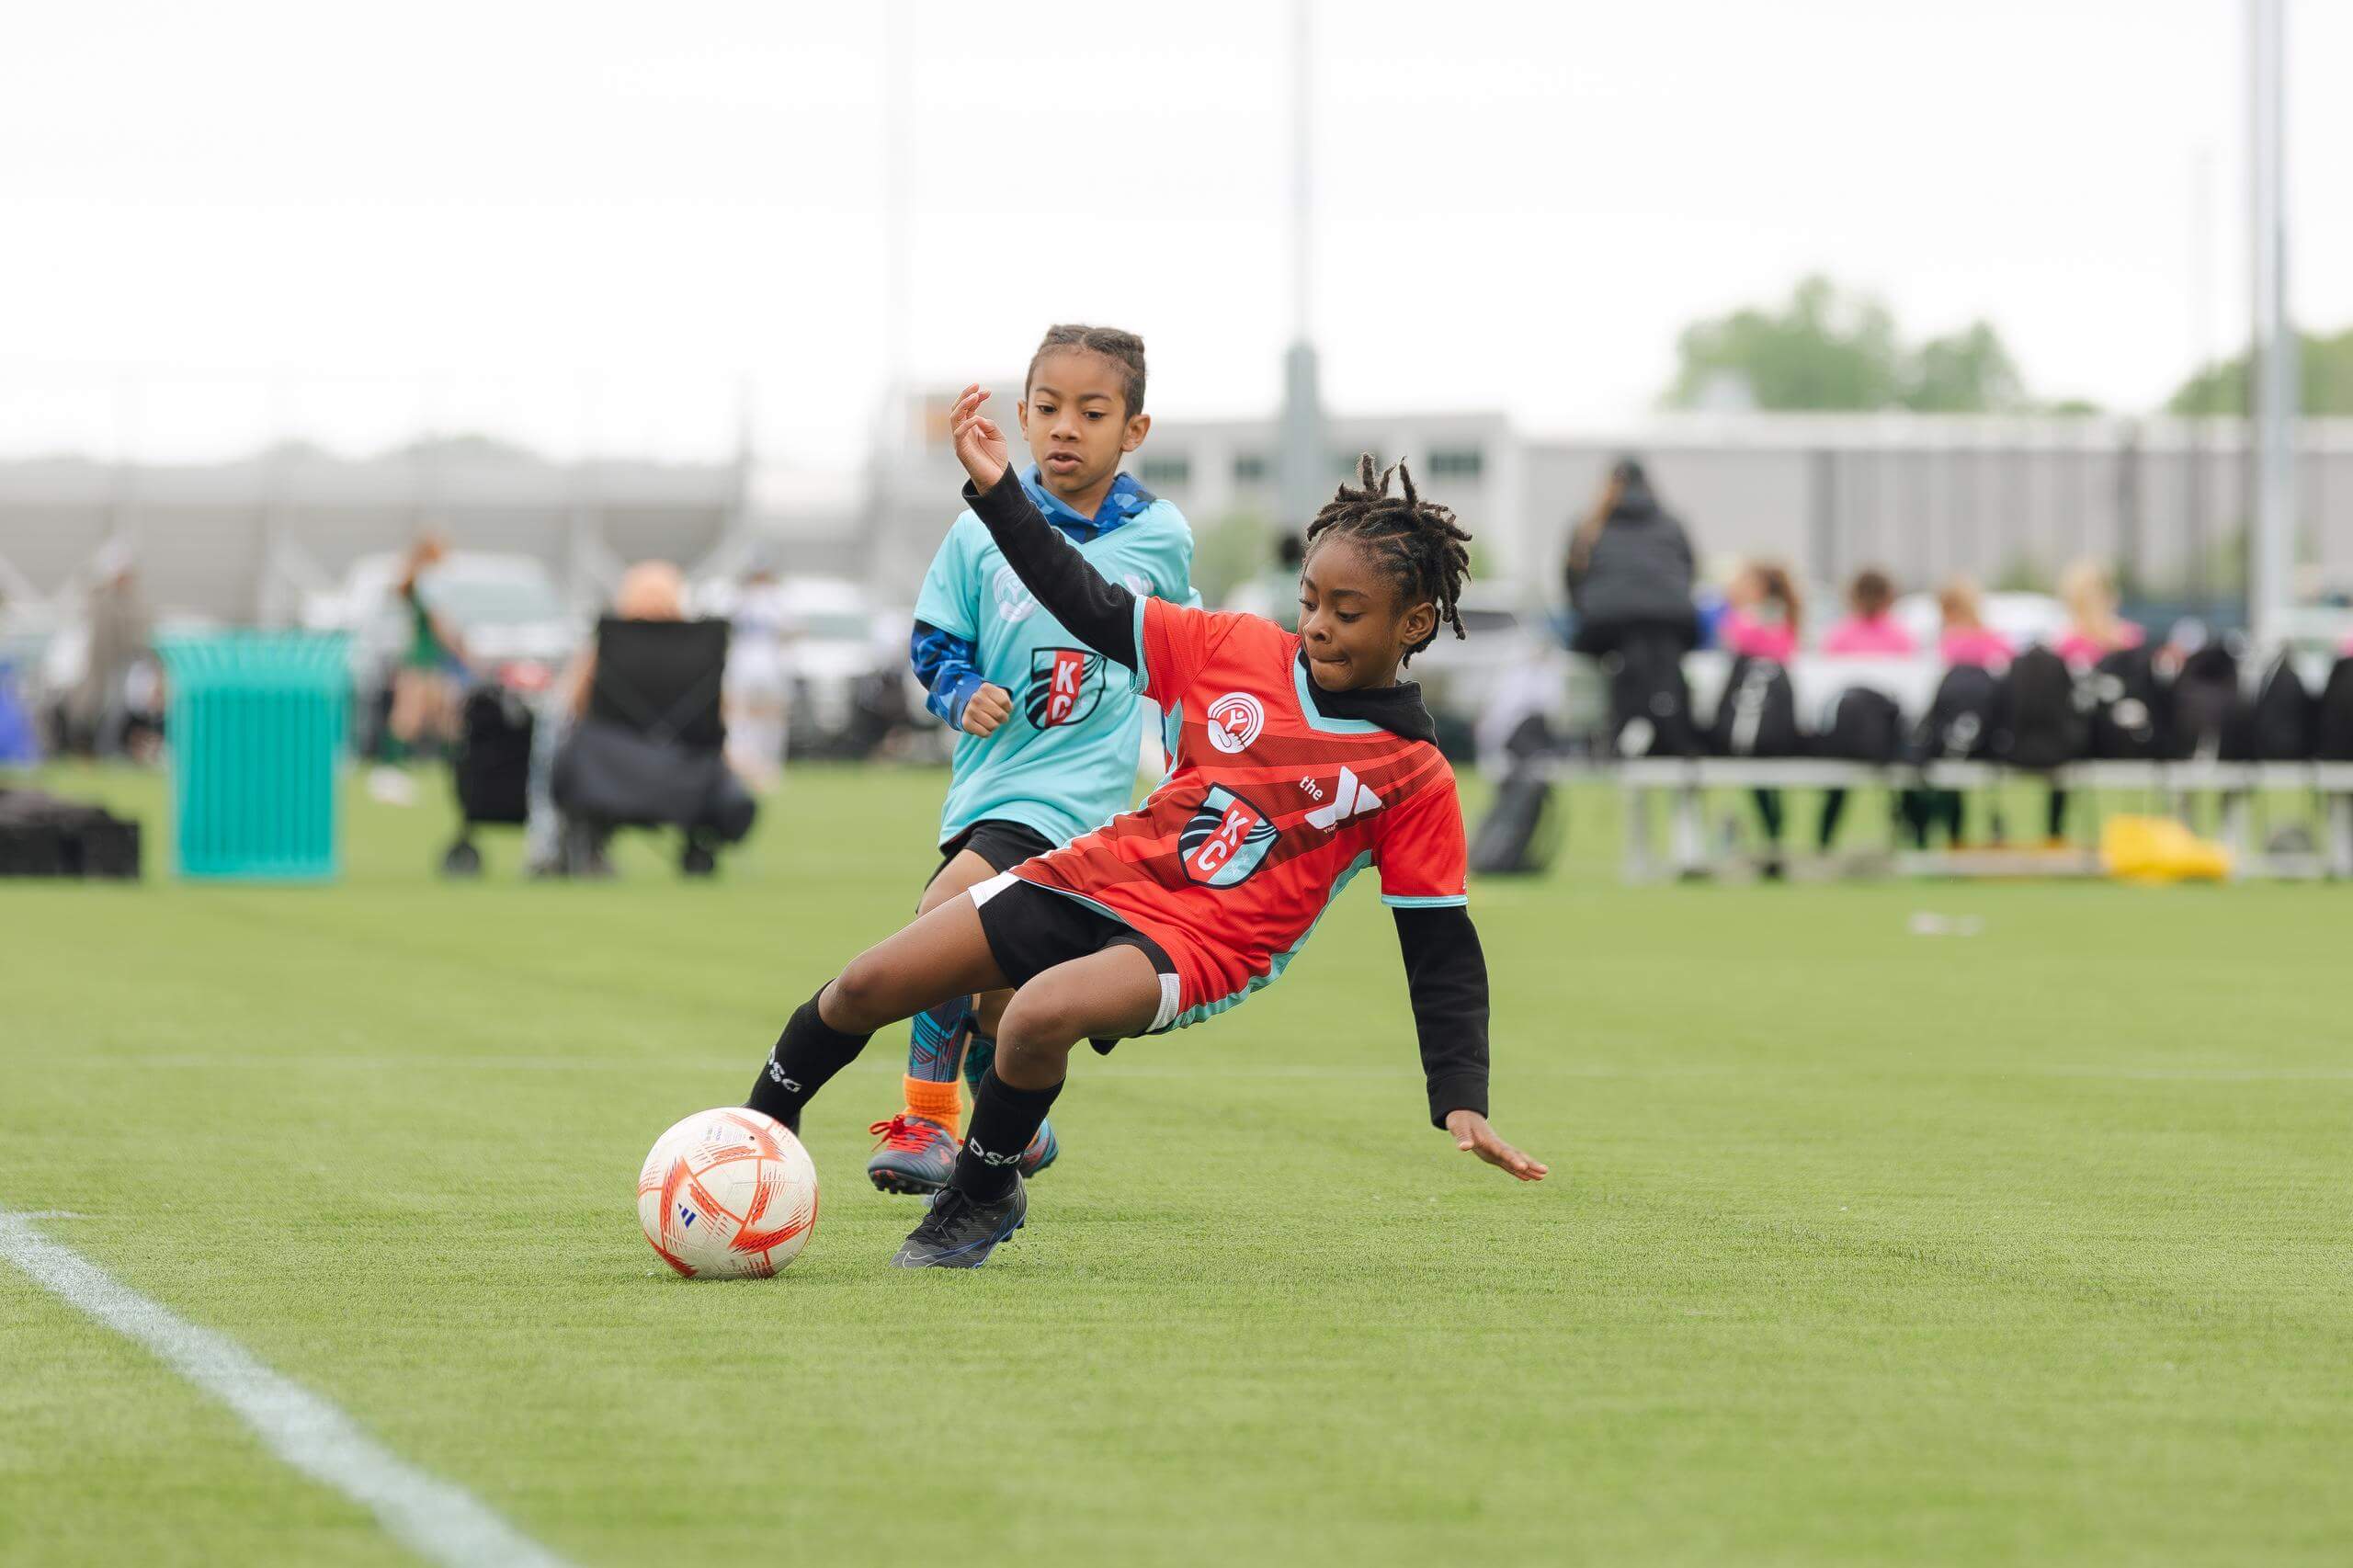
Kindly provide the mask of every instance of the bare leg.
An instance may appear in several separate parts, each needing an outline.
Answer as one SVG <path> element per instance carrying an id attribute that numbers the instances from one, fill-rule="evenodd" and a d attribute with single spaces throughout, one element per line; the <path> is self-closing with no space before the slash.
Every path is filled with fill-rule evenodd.
<path id="1" fill-rule="evenodd" d="M 797 1129 L 804 1105 L 837 1073 L 858 1056 L 874 1030 L 947 998 L 1006 985 L 1006 980 L 984 939 L 977 908 L 965 897 L 945 903 L 861 955 L 791 1016 L 756 1081 L 746 1104 Z"/>
<path id="2" fill-rule="evenodd" d="M 1014 994 L 1000 1020 L 995 1073 L 1006 1084 L 1025 1090 L 1043 1090 L 1061 1084 L 1065 1076 L 1069 1051 L 1080 1041 L 1095 1038 L 1123 1038 L 1149 1029 L 1161 1004 L 1161 982 L 1150 959 L 1138 948 L 1122 944 L 1054 967 L 1038 975 Z"/>
<path id="3" fill-rule="evenodd" d="M 392 681 L 392 699 L 387 719 L 387 727 L 394 740 L 404 745 L 415 745 L 425 726 L 429 695 L 426 686 L 426 672 L 407 667 L 395 669 Z"/>
<path id="4" fill-rule="evenodd" d="M 820 994 L 819 1015 L 828 1028 L 847 1033 L 869 1033 L 952 996 L 1004 988 L 1008 984 L 983 935 L 979 910 L 968 897 L 944 903 L 859 956 Z"/>
<path id="5" fill-rule="evenodd" d="M 1083 1039 L 1136 1034 L 1149 1028 L 1161 1003 L 1161 984 L 1150 960 L 1137 949 L 1122 945 L 1061 964 L 1033 978 L 1017 992 L 1002 1020 L 994 1066 L 982 1079 L 949 1191 L 892 1261 L 900 1267 L 975 1266 L 1022 1221 L 1028 1209 L 1016 1166 L 1062 1088 L 1071 1048 Z"/>

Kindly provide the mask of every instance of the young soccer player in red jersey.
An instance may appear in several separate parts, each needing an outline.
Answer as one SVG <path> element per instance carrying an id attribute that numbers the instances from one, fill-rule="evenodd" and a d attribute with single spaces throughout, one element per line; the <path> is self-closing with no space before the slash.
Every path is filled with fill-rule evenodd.
<path id="1" fill-rule="evenodd" d="M 1465 842 L 1453 782 L 1415 686 L 1397 682 L 1400 670 L 1455 614 L 1469 539 L 1446 508 L 1418 498 L 1400 464 L 1401 494 L 1370 464 L 1310 525 L 1297 634 L 1258 617 L 1188 609 L 1108 583 L 1049 528 L 1008 467 L 1007 446 L 972 386 L 953 410 L 955 449 L 972 478 L 964 495 L 1025 585 L 1076 638 L 1131 672 L 1134 687 L 1182 720 L 1172 773 L 1141 807 L 941 904 L 858 958 L 792 1016 L 755 1084 L 749 1105 L 797 1128 L 803 1106 L 880 1028 L 951 996 L 1013 988 L 949 1183 L 892 1261 L 895 1267 L 978 1267 L 1027 1217 L 1017 1162 L 1063 1085 L 1072 1048 L 1181 1027 L 1230 1006 L 1281 974 L 1331 900 L 1358 869 L 1376 866 L 1399 930 L 1433 1118 L 1466 1151 L 1525 1181 L 1541 1180 L 1548 1167 L 1502 1141 L 1486 1122 L 1488 1000 L 1484 962 L 1465 907 Z"/>

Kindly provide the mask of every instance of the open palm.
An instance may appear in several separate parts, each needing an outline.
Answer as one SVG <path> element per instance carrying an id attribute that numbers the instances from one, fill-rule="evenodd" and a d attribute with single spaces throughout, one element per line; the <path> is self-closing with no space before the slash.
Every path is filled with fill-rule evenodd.
<path id="1" fill-rule="evenodd" d="M 951 435 L 956 454 L 979 490 L 985 491 L 993 487 L 1009 464 L 1009 449 L 1002 431 L 979 410 L 991 394 L 975 383 L 966 387 L 951 411 Z"/>

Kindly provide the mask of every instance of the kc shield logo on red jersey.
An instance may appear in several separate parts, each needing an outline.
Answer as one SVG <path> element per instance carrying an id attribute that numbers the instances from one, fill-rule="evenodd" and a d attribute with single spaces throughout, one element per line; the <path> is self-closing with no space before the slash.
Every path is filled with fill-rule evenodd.
<path id="1" fill-rule="evenodd" d="M 1104 683 L 1100 677 L 1102 656 L 1083 650 L 1048 647 L 1033 650 L 1031 673 L 1024 699 L 1025 712 L 1033 728 L 1042 729 L 1074 723 L 1087 717 L 1099 703 Z"/>
<path id="2" fill-rule="evenodd" d="M 1262 811 L 1222 786 L 1211 787 L 1180 835 L 1179 846 L 1184 871 L 1190 881 L 1222 889 L 1240 883 L 1258 869 L 1279 836 L 1279 830 Z"/>

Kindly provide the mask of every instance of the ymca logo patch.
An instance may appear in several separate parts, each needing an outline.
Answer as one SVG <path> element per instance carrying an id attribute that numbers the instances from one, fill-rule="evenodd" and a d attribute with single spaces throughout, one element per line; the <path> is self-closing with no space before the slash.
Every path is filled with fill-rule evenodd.
<path id="1" fill-rule="evenodd" d="M 1222 889 L 1241 883 L 1260 867 L 1279 833 L 1265 812 L 1222 786 L 1211 787 L 1180 835 L 1179 846 L 1183 868 L 1190 881 Z"/>
<path id="2" fill-rule="evenodd" d="M 1001 565 L 993 575 L 992 585 L 1001 619 L 1009 624 L 1021 622 L 1038 609 L 1037 601 L 1011 566 Z"/>
<path id="3" fill-rule="evenodd" d="M 1030 676 L 1024 697 L 1024 710 L 1032 727 L 1041 729 L 1075 723 L 1088 716 L 1099 703 L 1104 683 L 1100 677 L 1103 657 L 1080 649 L 1041 648 L 1033 650 Z"/>
<path id="4" fill-rule="evenodd" d="M 1218 698 L 1207 710 L 1206 733 L 1212 747 L 1229 755 L 1241 753 L 1258 737 L 1264 723 L 1264 710 L 1258 699 L 1248 693 L 1234 691 Z"/>

